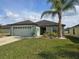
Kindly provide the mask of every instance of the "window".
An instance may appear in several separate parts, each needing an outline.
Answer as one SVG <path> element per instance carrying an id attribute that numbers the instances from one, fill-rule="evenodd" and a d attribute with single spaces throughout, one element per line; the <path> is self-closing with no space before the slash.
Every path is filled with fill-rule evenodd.
<path id="1" fill-rule="evenodd" d="M 53 32 L 58 32 L 55 30 L 53 30 Z"/>
<path id="2" fill-rule="evenodd" d="M 53 29 L 53 32 L 57 32 L 57 31 L 56 27 L 53 27 L 52 31 Z"/>

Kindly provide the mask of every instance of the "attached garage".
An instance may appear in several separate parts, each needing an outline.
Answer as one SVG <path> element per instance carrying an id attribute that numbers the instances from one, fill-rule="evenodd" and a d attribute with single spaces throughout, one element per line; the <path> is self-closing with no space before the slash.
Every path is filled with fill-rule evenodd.
<path id="1" fill-rule="evenodd" d="M 32 36 L 33 30 L 33 28 L 31 26 L 27 27 L 23 26 L 25 27 L 14 27 L 13 30 L 13 35 L 18 36 Z"/>
<path id="2" fill-rule="evenodd" d="M 28 20 L 25 22 L 26 21 L 17 23 L 11 25 L 11 35 L 14 36 L 23 36 L 30 37 L 36 35 L 34 36 L 39 36 L 40 34 L 40 26 L 39 28 L 36 24 L 29 20 Z M 38 29 L 38 30 L 37 31 L 37 29 Z"/>

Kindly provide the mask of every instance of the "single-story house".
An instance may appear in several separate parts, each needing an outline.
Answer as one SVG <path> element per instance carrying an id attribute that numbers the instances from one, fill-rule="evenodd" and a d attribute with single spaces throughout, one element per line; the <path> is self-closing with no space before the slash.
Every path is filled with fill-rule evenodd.
<path id="1" fill-rule="evenodd" d="M 39 21 L 37 22 L 33 22 L 29 20 L 25 20 L 27 21 L 23 21 L 12 24 L 7 25 L 10 26 L 10 35 L 15 36 L 26 36 L 30 37 L 34 35 L 34 36 L 38 36 L 42 35 L 46 32 L 57 32 L 58 30 L 57 26 L 58 28 L 58 23 L 50 21 L 44 20 Z M 62 24 L 62 29 L 64 33 L 64 26 L 66 25 Z"/>
<path id="2" fill-rule="evenodd" d="M 77 25 L 76 25 L 72 27 L 66 29 L 65 32 L 68 32 L 66 34 L 73 36 L 75 36 L 79 37 L 79 24 Z"/>
<path id="3" fill-rule="evenodd" d="M 71 28 L 66 28 L 65 30 L 64 28 L 64 33 L 65 35 L 69 35 L 70 31 L 68 30 Z"/>
<path id="4" fill-rule="evenodd" d="M 10 26 L 6 25 L 1 25 L 0 28 L 0 33 L 6 35 L 10 35 Z"/>
<path id="5" fill-rule="evenodd" d="M 75 36 L 79 37 L 79 24 L 73 27 L 75 28 L 73 29 L 74 33 Z"/>

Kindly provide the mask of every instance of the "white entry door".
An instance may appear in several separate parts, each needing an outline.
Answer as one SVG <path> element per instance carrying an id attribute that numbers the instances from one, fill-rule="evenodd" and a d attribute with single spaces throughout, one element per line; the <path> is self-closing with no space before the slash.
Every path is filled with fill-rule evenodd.
<path id="1" fill-rule="evenodd" d="M 13 31 L 13 35 L 16 36 L 32 36 L 33 30 L 32 32 L 32 27 L 14 27 Z"/>

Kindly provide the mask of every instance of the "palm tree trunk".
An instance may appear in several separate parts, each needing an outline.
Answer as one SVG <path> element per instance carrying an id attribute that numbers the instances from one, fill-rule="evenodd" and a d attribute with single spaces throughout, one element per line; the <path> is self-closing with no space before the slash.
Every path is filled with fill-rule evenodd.
<path id="1" fill-rule="evenodd" d="M 62 30 L 62 26 L 61 22 L 62 18 L 62 13 L 60 12 L 58 12 L 58 19 L 59 17 L 58 26 L 58 37 L 61 38 L 63 37 Z"/>

